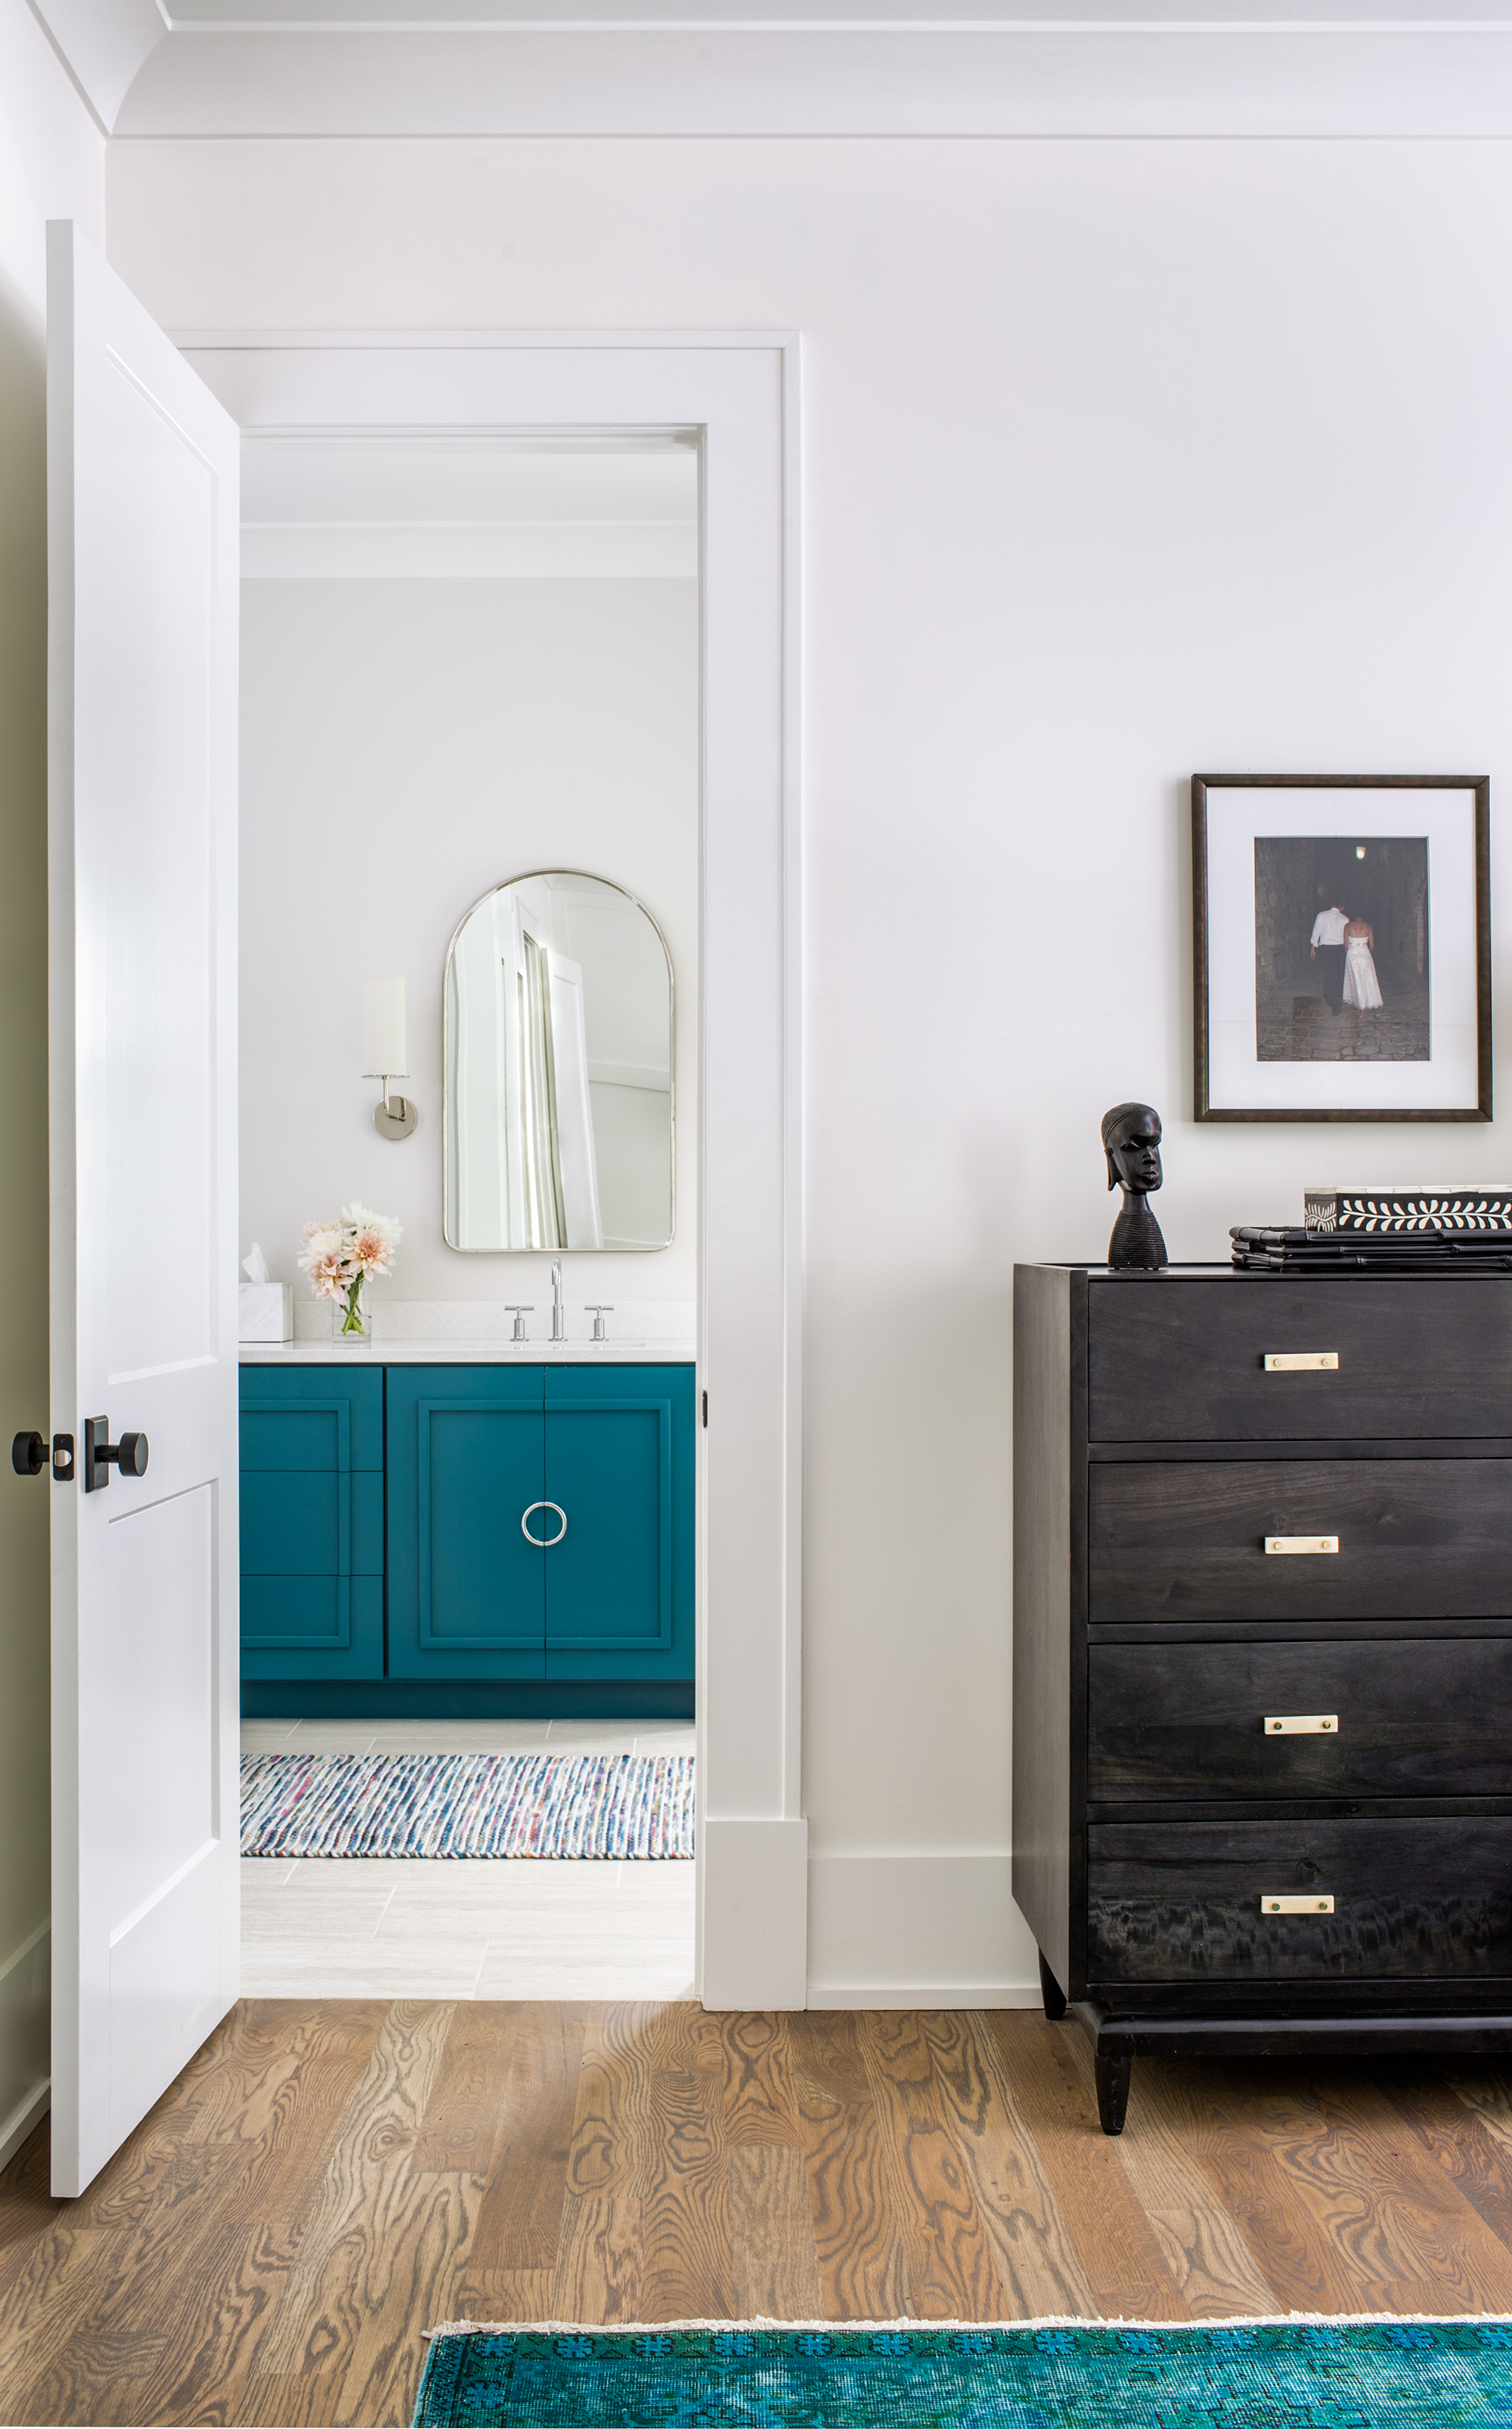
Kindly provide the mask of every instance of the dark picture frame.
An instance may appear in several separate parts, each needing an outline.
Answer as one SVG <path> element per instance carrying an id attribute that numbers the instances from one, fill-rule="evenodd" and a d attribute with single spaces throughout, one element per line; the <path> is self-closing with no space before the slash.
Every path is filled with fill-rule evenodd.
<path id="1" fill-rule="evenodd" d="M 1492 1117 L 1491 976 L 1488 776 L 1459 775 L 1256 775 L 1206 773 L 1191 778 L 1194 1039 L 1194 1116 L 1198 1122 L 1488 1122 Z M 1214 838 L 1225 806 L 1224 792 L 1242 790 L 1248 793 L 1338 793 L 1339 834 L 1347 840 L 1355 831 L 1349 820 L 1369 818 L 1368 804 L 1349 801 L 1349 795 L 1453 792 L 1467 796 L 1466 814 L 1473 822 L 1469 851 L 1456 853 L 1460 871 L 1473 870 L 1473 1075 L 1467 1066 L 1462 1102 L 1429 1104 L 1346 1103 L 1329 1098 L 1329 1074 L 1347 1066 L 1327 1060 L 1293 1061 L 1251 1052 L 1253 1070 L 1295 1075 L 1300 1102 L 1235 1104 L 1226 1099 L 1243 1089 L 1232 1039 L 1217 1038 L 1223 1054 L 1216 1055 L 1210 961 L 1216 925 L 1227 934 L 1230 958 L 1236 970 L 1237 906 L 1210 900 Z M 1432 1056 L 1425 1047 L 1420 1058 L 1381 1061 L 1374 1069 L 1400 1074 L 1404 1096 Z M 1287 834 L 1286 801 L 1266 806 L 1277 837 Z M 1469 904 L 1456 902 L 1457 933 L 1464 934 Z M 1244 805 L 1245 827 L 1254 827 L 1254 802 Z M 1252 938 L 1256 928 L 1253 895 L 1248 915 Z M 1469 1003 L 1469 986 L 1462 976 L 1458 993 Z M 1317 802 L 1307 804 L 1315 834 Z M 1236 865 L 1232 843 L 1226 856 L 1230 869 Z M 1447 803 L 1434 815 L 1454 817 Z"/>

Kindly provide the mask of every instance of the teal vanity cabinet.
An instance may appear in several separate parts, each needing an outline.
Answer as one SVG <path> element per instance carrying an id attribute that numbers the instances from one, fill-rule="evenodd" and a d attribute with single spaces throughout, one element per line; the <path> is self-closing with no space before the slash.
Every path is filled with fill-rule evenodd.
<path id="1" fill-rule="evenodd" d="M 690 1682 L 693 1677 L 693 1554 L 694 1379 L 691 1365 L 450 1365 L 389 1368 L 389 1675 L 390 1678 Z"/>
<path id="2" fill-rule="evenodd" d="M 250 1712 L 566 1715 L 690 1711 L 694 1668 L 694 1369 L 691 1363 L 249 1363 L 241 1368 L 241 1576 L 243 1708 Z"/>
<path id="3" fill-rule="evenodd" d="M 241 1581 L 242 1677 L 284 1680 L 381 1679 L 384 1674 L 384 1417 L 382 1371 L 353 1372 L 331 1364 L 313 1366 L 247 1365 L 241 1369 Z"/>

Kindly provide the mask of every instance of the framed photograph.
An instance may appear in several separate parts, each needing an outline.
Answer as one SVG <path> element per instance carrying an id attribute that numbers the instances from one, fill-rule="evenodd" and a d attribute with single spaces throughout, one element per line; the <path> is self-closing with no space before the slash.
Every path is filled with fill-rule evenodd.
<path id="1" fill-rule="evenodd" d="M 1197 1121 L 1466 1122 L 1492 1118 L 1488 778 L 1466 776 L 1205 775 L 1192 777 L 1195 1115 Z"/>

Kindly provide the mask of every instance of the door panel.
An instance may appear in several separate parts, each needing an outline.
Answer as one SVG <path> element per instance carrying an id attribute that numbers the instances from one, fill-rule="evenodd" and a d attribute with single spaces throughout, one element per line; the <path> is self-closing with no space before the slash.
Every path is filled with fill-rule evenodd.
<path id="1" fill-rule="evenodd" d="M 542 1551 L 526 1537 L 524 1516 L 544 1493 L 542 1423 L 540 1410 L 424 1400 L 419 1409 L 420 1640 L 423 1647 L 448 1652 L 466 1646 L 495 1650 L 540 1646 L 542 1640 Z"/>
<path id="2" fill-rule="evenodd" d="M 544 1370 L 548 1491 L 570 1513 L 567 1537 L 545 1556 L 548 1677 L 690 1680 L 694 1675 L 694 1373 L 690 1364 L 606 1366 L 561 1365 Z"/>
<path id="3" fill-rule="evenodd" d="M 663 1654 L 672 1646 L 672 1402 L 627 1395 L 596 1402 L 553 1401 L 545 1418 L 545 1496 L 567 1513 L 565 1535 L 544 1555 L 547 1651 Z"/>
<path id="4" fill-rule="evenodd" d="M 541 1677 L 544 1674 L 544 1553 L 522 1531 L 522 1517 L 545 1492 L 540 1367 L 416 1367 L 388 1369 L 389 1511 L 389 1676 L 401 1677 L 490 1678 Z"/>
<path id="5" fill-rule="evenodd" d="M 234 425 L 110 271 L 64 222 L 48 226 L 49 949 L 52 1428 L 75 1436 L 76 1480 L 53 1485 L 54 2192 L 80 2192 L 235 1998 L 238 1985 L 236 1296 L 236 731 L 239 437 Z M 85 1492 L 84 1422 L 108 1414 L 111 1441 L 129 1429 L 148 1435 L 149 1470 Z"/>

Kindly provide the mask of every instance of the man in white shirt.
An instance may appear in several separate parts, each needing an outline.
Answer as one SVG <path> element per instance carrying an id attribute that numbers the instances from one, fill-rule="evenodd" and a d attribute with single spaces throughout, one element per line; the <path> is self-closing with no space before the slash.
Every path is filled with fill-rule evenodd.
<path id="1" fill-rule="evenodd" d="M 1317 963 L 1321 956 L 1322 994 L 1332 1015 L 1337 1016 L 1341 1012 L 1346 952 L 1345 934 L 1349 915 L 1337 904 L 1316 916 L 1311 936 L 1311 959 Z"/>

